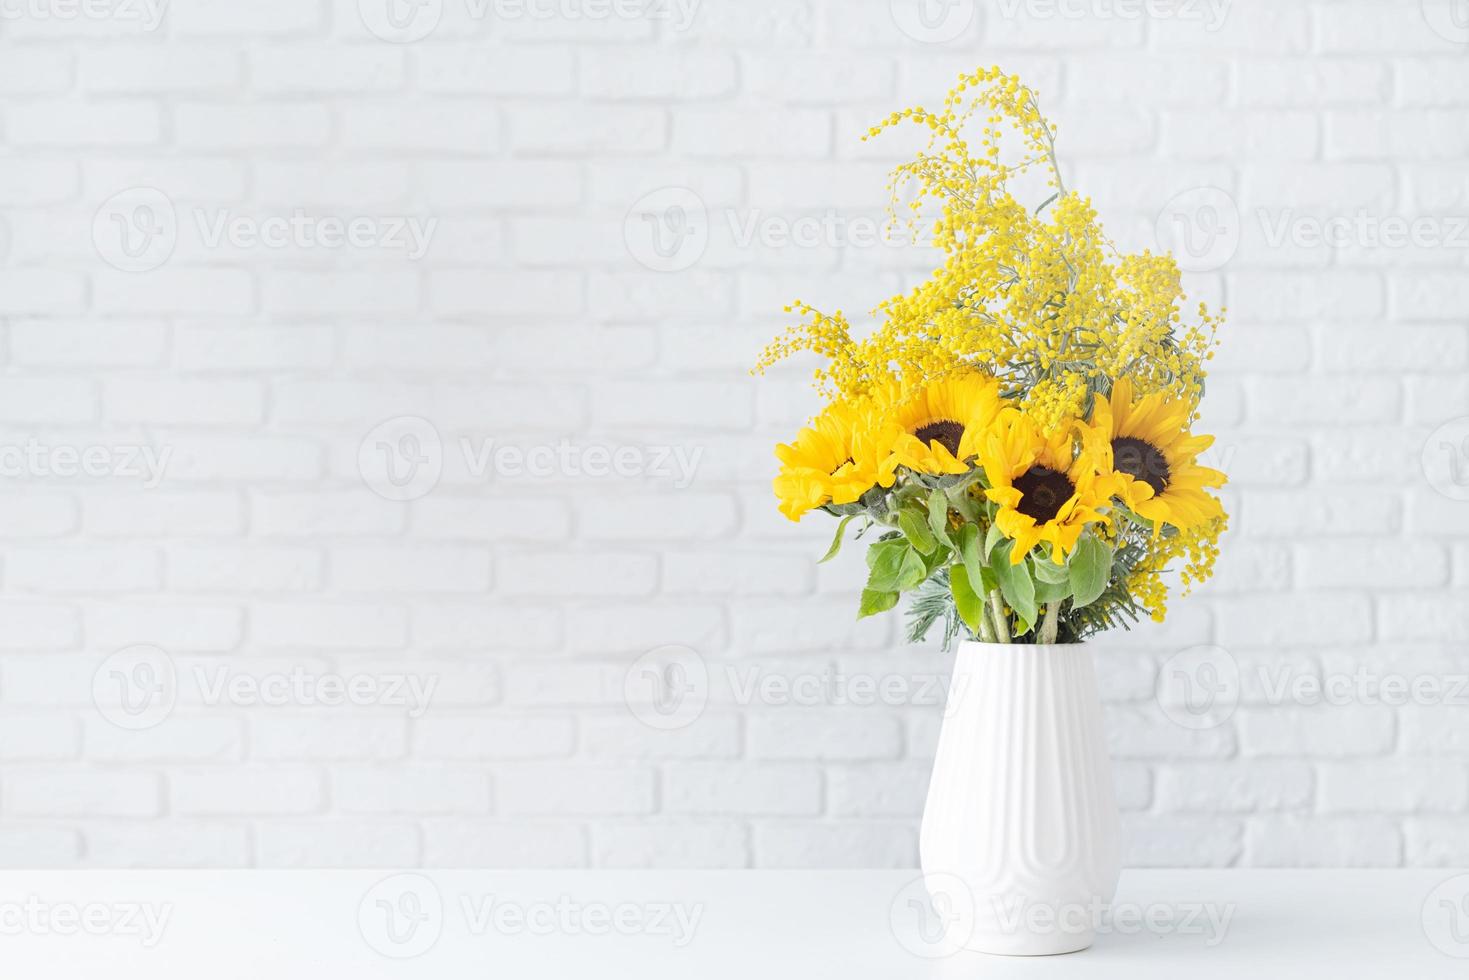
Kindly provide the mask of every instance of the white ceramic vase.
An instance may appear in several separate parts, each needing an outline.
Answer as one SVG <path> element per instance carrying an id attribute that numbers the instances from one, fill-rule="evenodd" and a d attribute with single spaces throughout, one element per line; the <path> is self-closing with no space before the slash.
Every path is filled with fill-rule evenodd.
<path id="1" fill-rule="evenodd" d="M 1075 952 L 1093 944 L 1099 917 L 1112 902 L 1121 867 L 1120 829 L 1098 690 L 1090 649 L 1082 645 L 1002 645 L 970 642 L 958 651 L 921 829 L 921 864 L 936 906 L 966 908 L 955 945 L 981 952 L 1014 955 L 1043 955 Z"/>

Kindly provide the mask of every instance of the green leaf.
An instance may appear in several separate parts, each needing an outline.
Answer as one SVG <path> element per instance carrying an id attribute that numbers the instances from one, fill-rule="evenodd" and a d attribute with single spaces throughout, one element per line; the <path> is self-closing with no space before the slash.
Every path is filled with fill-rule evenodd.
<path id="1" fill-rule="evenodd" d="M 1003 597 L 1023 622 L 1027 631 L 1033 627 L 1038 617 L 1038 609 L 1034 582 L 1031 577 L 1028 563 L 1011 564 L 1009 558 L 1011 543 L 1007 540 L 1001 542 L 992 553 L 990 565 L 997 579 Z"/>
<path id="2" fill-rule="evenodd" d="M 1069 582 L 1069 570 L 1065 564 L 1058 565 L 1048 558 L 1038 554 L 1033 556 L 1036 580 L 1052 584 L 1064 584 Z"/>
<path id="3" fill-rule="evenodd" d="M 1073 608 L 1084 608 L 1098 599 L 1106 589 L 1109 582 L 1113 557 L 1113 549 L 1093 535 L 1089 534 L 1081 538 L 1071 556 L 1069 570 L 1071 589 L 1074 594 Z"/>
<path id="4" fill-rule="evenodd" d="M 843 544 L 845 531 L 849 523 L 855 518 L 855 514 L 843 518 L 838 526 L 830 548 L 818 564 L 827 562 L 837 556 L 841 549 Z"/>
<path id="5" fill-rule="evenodd" d="M 904 535 L 917 550 L 925 555 L 933 553 L 937 546 L 937 542 L 927 523 L 926 515 L 921 515 L 918 510 L 904 509 L 898 513 L 899 526 Z"/>
<path id="6" fill-rule="evenodd" d="M 869 546 L 866 558 L 869 569 L 875 569 L 879 563 L 885 560 L 898 561 L 897 557 L 885 559 L 888 554 L 899 555 L 908 547 L 907 543 L 899 537 L 893 538 L 885 538 Z"/>
<path id="7" fill-rule="evenodd" d="M 976 634 L 981 633 L 981 623 L 985 615 L 984 600 L 972 586 L 965 564 L 955 564 L 950 571 L 950 582 L 957 612 L 966 625 Z"/>
<path id="8" fill-rule="evenodd" d="M 949 502 L 948 506 L 957 511 L 966 522 L 979 522 L 979 507 L 977 501 L 966 490 L 960 489 L 946 494 Z"/>
<path id="9" fill-rule="evenodd" d="M 1054 583 L 1036 579 L 1036 598 L 1039 606 L 1044 606 L 1063 601 L 1071 596 L 1072 590 L 1069 582 Z"/>
<path id="10" fill-rule="evenodd" d="M 996 546 L 1003 538 L 1003 533 L 997 525 L 992 524 L 989 528 L 985 539 L 983 553 L 987 555 L 993 554 Z"/>
<path id="11" fill-rule="evenodd" d="M 929 527 L 938 542 L 951 549 L 955 546 L 949 534 L 948 525 L 949 503 L 947 495 L 943 490 L 936 490 L 929 496 L 928 519 Z"/>
<path id="12" fill-rule="evenodd" d="M 883 544 L 871 571 L 866 587 L 870 590 L 880 592 L 900 592 L 910 590 L 920 584 L 928 577 L 930 570 L 928 563 L 902 539 Z"/>
<path id="13" fill-rule="evenodd" d="M 866 589 L 862 594 L 858 618 L 862 619 L 891 610 L 898 604 L 899 598 L 897 593 Z"/>
<path id="14" fill-rule="evenodd" d="M 984 582 L 983 560 L 979 548 L 979 529 L 976 525 L 966 524 L 959 530 L 958 552 L 968 575 L 968 580 L 971 584 Z"/>
<path id="15" fill-rule="evenodd" d="M 905 553 L 897 578 L 896 587 L 899 592 L 907 591 L 917 587 L 928 577 L 929 573 L 928 565 L 916 551 L 909 549 Z"/>
<path id="16" fill-rule="evenodd" d="M 958 558 L 950 549 L 939 546 L 932 555 L 921 556 L 925 567 L 925 579 L 930 578 L 948 566 L 952 562 Z"/>
<path id="17" fill-rule="evenodd" d="M 884 592 L 897 591 L 897 585 L 903 570 L 905 560 L 913 551 L 906 542 L 900 539 L 890 542 L 883 542 L 870 549 L 869 556 L 876 556 L 872 562 L 867 588 L 874 591 Z"/>

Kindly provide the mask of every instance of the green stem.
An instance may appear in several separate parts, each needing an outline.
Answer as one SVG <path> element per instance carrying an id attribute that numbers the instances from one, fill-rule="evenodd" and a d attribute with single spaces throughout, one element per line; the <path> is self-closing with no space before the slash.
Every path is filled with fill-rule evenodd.
<path id="1" fill-rule="evenodd" d="M 1045 133 L 1047 155 L 1057 182 L 1057 188 L 1059 196 L 1065 196 L 1067 190 L 1061 176 L 1059 162 L 1056 155 L 1054 140 L 1054 135 L 1049 124 L 1042 119 L 1041 125 Z M 1031 105 L 1039 116 L 1040 113 L 1038 100 L 1032 92 L 1031 97 Z"/>
<path id="2" fill-rule="evenodd" d="M 1056 642 L 1059 627 L 1058 616 L 1060 603 L 1055 602 L 1048 604 L 1039 637 L 1040 644 L 1051 645 Z"/>
<path id="3" fill-rule="evenodd" d="M 987 614 L 980 615 L 979 628 L 979 638 L 981 642 L 988 643 L 996 643 L 993 626 Z"/>
<path id="4" fill-rule="evenodd" d="M 989 609 L 994 621 L 993 625 L 997 633 L 996 642 L 1003 644 L 1010 644 L 1010 632 L 1008 620 L 1004 612 L 1002 599 L 999 590 L 992 590 L 989 594 Z"/>

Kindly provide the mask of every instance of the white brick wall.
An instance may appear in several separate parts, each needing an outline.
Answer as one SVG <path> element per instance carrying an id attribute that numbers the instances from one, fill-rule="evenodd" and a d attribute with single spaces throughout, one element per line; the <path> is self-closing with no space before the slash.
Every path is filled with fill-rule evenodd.
<path id="1" fill-rule="evenodd" d="M 1469 655 L 1469 337 L 1469 62 L 1451 0 L 648 0 L 429 0 L 121 0 L 101 6 L 34 0 L 0 21 L 0 538 L 0 865 L 193 866 L 578 865 L 911 866 L 948 658 L 900 645 L 895 620 L 853 622 L 860 559 L 815 566 L 831 528 L 788 525 L 771 506 L 771 448 L 814 407 L 800 364 L 754 383 L 745 372 L 793 298 L 857 313 L 928 272 L 930 254 L 874 243 L 887 169 L 913 147 L 903 135 L 862 144 L 863 129 L 895 107 L 941 99 L 956 72 L 995 62 L 1025 74 L 1059 124 L 1070 183 L 1091 193 L 1119 244 L 1152 248 L 1171 226 L 1192 233 L 1190 287 L 1232 311 L 1207 408 L 1235 519 L 1217 581 L 1169 620 L 1098 649 L 1133 864 L 1386 865 L 1469 862 Z M 1154 687 L 1160 677 L 1238 680 L 1204 724 Z M 657 676 L 695 693 L 666 715 L 647 698 Z M 1187 191 L 1222 210 L 1159 215 Z M 704 208 L 708 238 L 668 238 Z"/>

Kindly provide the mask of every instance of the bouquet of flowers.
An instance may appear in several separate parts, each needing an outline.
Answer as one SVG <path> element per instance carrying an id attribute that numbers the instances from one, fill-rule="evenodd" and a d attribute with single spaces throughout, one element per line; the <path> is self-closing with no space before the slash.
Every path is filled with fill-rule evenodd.
<path id="1" fill-rule="evenodd" d="M 908 225 L 915 230 L 926 203 L 937 207 L 933 236 L 944 262 L 927 281 L 875 309 L 880 325 L 859 339 L 841 312 L 826 314 L 800 301 L 787 309 L 803 319 L 765 349 L 759 370 L 803 350 L 824 357 L 815 385 L 830 403 L 790 444 L 777 447 L 781 470 L 773 485 L 783 513 L 794 521 L 817 509 L 840 519 L 826 561 L 837 555 L 852 524 L 871 539 L 859 617 L 886 612 L 912 592 L 910 640 L 919 641 L 941 620 L 946 648 L 960 634 L 983 642 L 1072 643 L 1147 615 L 1163 620 L 1173 572 L 1185 590 L 1209 578 L 1228 516 L 1210 489 L 1224 485 L 1225 475 L 1198 462 L 1213 438 L 1192 433 L 1221 316 L 1201 305 L 1188 317 L 1178 267 L 1169 255 L 1121 254 L 1106 238 L 1089 199 L 1065 188 L 1055 156 L 1055 128 L 1041 115 L 1035 92 L 995 68 L 962 76 L 939 112 L 916 108 L 895 113 L 870 131 L 870 138 L 907 121 L 931 130 L 928 147 L 893 173 L 891 214 L 897 220 L 901 190 L 914 190 Z M 1013 196 L 1023 174 L 1032 184 L 1044 177 L 1046 198 L 1033 208 Z"/>

